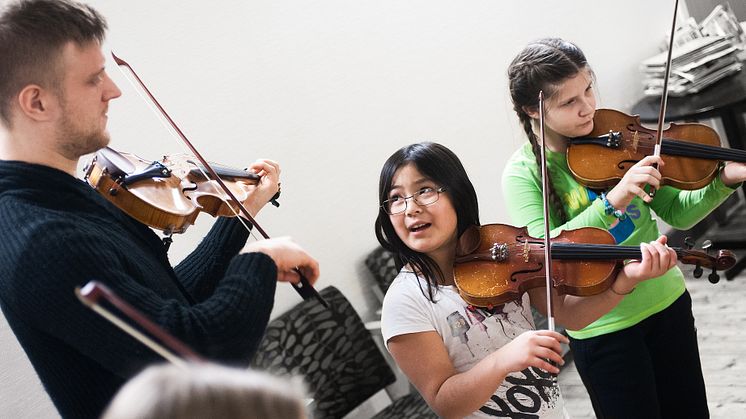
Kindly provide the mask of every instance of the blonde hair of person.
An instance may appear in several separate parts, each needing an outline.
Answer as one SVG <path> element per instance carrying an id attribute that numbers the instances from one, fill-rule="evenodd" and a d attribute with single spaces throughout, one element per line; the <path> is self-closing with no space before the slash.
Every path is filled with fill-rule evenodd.
<path id="1" fill-rule="evenodd" d="M 213 418 L 236 419 L 266 419 L 273 418 L 306 419 L 304 392 L 300 382 L 276 377 L 263 372 L 226 367 L 214 364 L 190 364 L 186 368 L 170 364 L 163 364 L 149 367 L 136 376 L 120 389 L 104 413 L 101 419 L 148 419 L 175 418 L 194 419 Z"/>

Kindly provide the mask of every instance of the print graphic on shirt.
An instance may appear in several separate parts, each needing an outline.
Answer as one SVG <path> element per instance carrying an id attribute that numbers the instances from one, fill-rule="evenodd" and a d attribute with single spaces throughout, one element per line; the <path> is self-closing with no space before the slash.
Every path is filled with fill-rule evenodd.
<path id="1" fill-rule="evenodd" d="M 485 405 L 480 408 L 481 412 L 494 417 L 530 419 L 539 418 L 544 403 L 548 409 L 554 409 L 559 398 L 559 388 L 555 382 L 554 378 L 549 372 L 530 367 L 521 371 L 522 377 L 512 374 L 505 379 L 511 386 L 505 393 L 504 399 L 494 395 L 490 399 L 496 406 Z"/>
<path id="2" fill-rule="evenodd" d="M 467 347 L 472 358 L 476 357 L 469 341 L 468 333 L 484 333 L 488 339 L 496 338 L 500 340 L 512 340 L 522 331 L 533 329 L 533 323 L 527 318 L 521 305 L 514 302 L 510 302 L 503 305 L 495 307 L 489 311 L 471 306 L 464 307 L 464 314 L 456 310 L 448 315 L 446 319 L 450 329 L 452 337 L 458 337 L 461 343 Z M 489 327 L 495 328 L 495 325 L 499 327 L 503 337 L 489 335 Z M 493 326 L 488 326 L 489 320 L 490 318 Z M 478 344 L 476 348 L 481 350 L 482 346 Z M 471 325 L 477 326 L 473 330 Z"/>
<path id="3" fill-rule="evenodd" d="M 572 189 L 565 194 L 564 193 L 563 200 L 565 203 L 567 208 L 573 213 L 579 209 L 587 207 L 592 201 L 596 197 L 590 198 L 585 190 L 587 188 L 579 186 L 574 189 Z"/>
<path id="4" fill-rule="evenodd" d="M 470 324 L 475 325 L 481 330 L 489 337 L 488 329 L 486 325 L 484 325 L 484 321 L 486 318 L 481 311 L 470 305 L 465 311 Z"/>
<path id="5" fill-rule="evenodd" d="M 641 214 L 641 212 L 639 208 L 638 208 L 636 204 L 631 204 L 627 206 L 626 210 L 625 210 L 629 218 L 635 219 L 635 220 L 640 218 Z"/>
<path id="6" fill-rule="evenodd" d="M 485 312 L 494 319 L 496 324 L 501 328 L 503 335 L 511 339 L 516 338 L 518 331 L 534 329 L 533 322 L 527 318 L 522 306 L 516 302 L 510 302 L 503 305 L 492 308 L 491 311 Z M 504 322 L 511 326 L 506 329 Z"/>
<path id="7" fill-rule="evenodd" d="M 470 327 L 465 317 L 458 312 L 453 312 L 447 316 L 447 321 L 450 328 L 452 337 L 458 337 L 462 343 L 466 345 L 473 358 L 474 354 L 468 343 L 469 339 L 467 333 Z"/>

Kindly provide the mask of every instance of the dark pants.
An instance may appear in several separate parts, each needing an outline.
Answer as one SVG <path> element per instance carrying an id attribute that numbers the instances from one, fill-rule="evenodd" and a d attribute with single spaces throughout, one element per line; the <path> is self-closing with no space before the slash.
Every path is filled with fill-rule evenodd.
<path id="1" fill-rule="evenodd" d="M 704 385 L 689 292 L 685 293 L 666 309 L 629 328 L 612 333 L 587 339 L 569 339 L 578 372 L 590 396 L 595 413 L 599 419 L 655 418 L 696 419 L 709 417 Z"/>

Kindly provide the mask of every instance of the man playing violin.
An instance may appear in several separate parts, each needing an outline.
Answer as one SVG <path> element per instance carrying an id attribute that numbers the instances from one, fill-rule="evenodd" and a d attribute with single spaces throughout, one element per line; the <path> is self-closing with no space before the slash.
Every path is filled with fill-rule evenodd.
<path id="1" fill-rule="evenodd" d="M 110 140 L 106 128 L 108 103 L 122 94 L 105 71 L 101 45 L 106 31 L 105 19 L 90 7 L 68 0 L 22 0 L 8 5 L 0 15 L 0 228 L 0 307 L 62 417 L 98 417 L 117 390 L 131 377 L 148 364 L 160 360 L 156 354 L 87 309 L 75 297 L 74 288 L 96 278 L 157 323 L 202 354 L 223 363 L 248 365 L 268 323 L 277 281 L 298 282 L 295 266 L 313 283 L 319 275 L 318 263 L 288 237 L 245 244 L 249 234 L 236 218 L 220 218 L 195 251 L 172 269 L 165 247 L 156 234 L 118 209 L 75 176 L 80 157 L 105 147 Z M 263 176 L 248 202 L 253 215 L 278 191 L 280 169 L 276 163 L 265 159 L 250 166 Z"/>

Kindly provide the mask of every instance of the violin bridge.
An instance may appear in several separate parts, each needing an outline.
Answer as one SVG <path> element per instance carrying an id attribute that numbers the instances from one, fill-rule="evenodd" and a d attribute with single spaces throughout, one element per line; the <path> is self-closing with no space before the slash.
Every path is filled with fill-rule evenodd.
<path id="1" fill-rule="evenodd" d="M 528 241 L 524 241 L 524 245 L 522 253 L 525 264 L 529 262 L 530 252 L 529 242 Z"/>
<path id="2" fill-rule="evenodd" d="M 632 147 L 635 153 L 637 153 L 638 146 L 639 142 L 639 135 L 637 129 L 635 132 L 634 130 L 632 141 Z"/>

